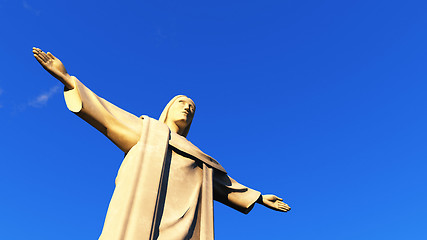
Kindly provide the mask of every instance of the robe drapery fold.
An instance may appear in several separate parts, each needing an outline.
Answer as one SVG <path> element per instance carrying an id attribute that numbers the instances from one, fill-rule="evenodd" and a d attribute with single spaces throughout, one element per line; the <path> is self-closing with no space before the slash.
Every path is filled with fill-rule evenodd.
<path id="1" fill-rule="evenodd" d="M 205 154 L 185 138 L 169 130 L 166 124 L 145 116 L 139 118 L 117 107 L 96 95 L 75 78 L 76 84 L 75 88 L 64 93 L 67 106 L 70 110 L 99 130 L 121 149 L 126 153 L 116 178 L 116 186 L 107 213 L 103 229 L 99 239 L 105 240 L 168 239 L 198 239 L 209 240 L 214 239 L 213 216 L 213 199 L 219 201 L 243 213 L 248 213 L 261 194 L 257 191 L 247 188 L 228 176 L 223 167 L 213 158 Z"/>

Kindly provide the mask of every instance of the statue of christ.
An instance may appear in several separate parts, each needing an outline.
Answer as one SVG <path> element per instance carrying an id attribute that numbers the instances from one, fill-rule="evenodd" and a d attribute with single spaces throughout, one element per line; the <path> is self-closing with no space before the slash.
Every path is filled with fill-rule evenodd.
<path id="1" fill-rule="evenodd" d="M 44 69 L 64 84 L 64 95 L 67 107 L 74 113 L 100 131 L 126 154 L 116 177 L 116 187 L 109 205 L 100 239 L 104 240 L 187 239 L 214 240 L 213 221 L 213 200 L 216 200 L 241 212 L 246 214 L 258 203 L 274 210 L 285 212 L 291 208 L 275 195 L 263 195 L 259 192 L 244 186 L 232 179 L 217 161 L 203 152 L 190 142 L 186 138 L 193 119 L 196 107 L 191 99 L 182 95 L 175 96 L 167 105 L 158 120 L 145 116 L 138 117 L 119 108 L 93 93 L 75 77 L 69 75 L 61 61 L 50 53 L 46 53 L 38 48 L 33 48 L 34 56 Z"/>

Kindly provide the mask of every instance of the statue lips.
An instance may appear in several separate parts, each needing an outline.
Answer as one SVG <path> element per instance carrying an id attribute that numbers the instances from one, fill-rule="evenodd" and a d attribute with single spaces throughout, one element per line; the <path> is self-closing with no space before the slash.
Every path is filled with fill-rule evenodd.
<path id="1" fill-rule="evenodd" d="M 183 113 L 183 114 L 187 116 L 190 115 L 190 112 L 186 110 L 181 112 Z"/>

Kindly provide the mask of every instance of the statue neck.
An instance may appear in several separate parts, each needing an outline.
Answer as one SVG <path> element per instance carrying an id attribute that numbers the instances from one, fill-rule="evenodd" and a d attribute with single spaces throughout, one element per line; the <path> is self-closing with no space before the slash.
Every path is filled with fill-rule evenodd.
<path id="1" fill-rule="evenodd" d="M 168 122 L 165 124 L 167 124 L 171 131 L 176 133 L 182 136 L 183 136 L 185 128 L 186 127 L 181 127 L 177 124 L 174 122 Z"/>

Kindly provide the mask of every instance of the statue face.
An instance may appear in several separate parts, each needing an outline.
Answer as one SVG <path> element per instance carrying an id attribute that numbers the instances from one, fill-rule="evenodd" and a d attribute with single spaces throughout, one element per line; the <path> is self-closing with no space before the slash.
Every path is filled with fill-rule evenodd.
<path id="1" fill-rule="evenodd" d="M 167 122 L 172 122 L 176 124 L 179 128 L 186 128 L 191 122 L 193 118 L 195 110 L 195 108 L 194 104 L 192 100 L 186 97 L 180 97 L 172 104 L 169 110 L 167 117 Z"/>

